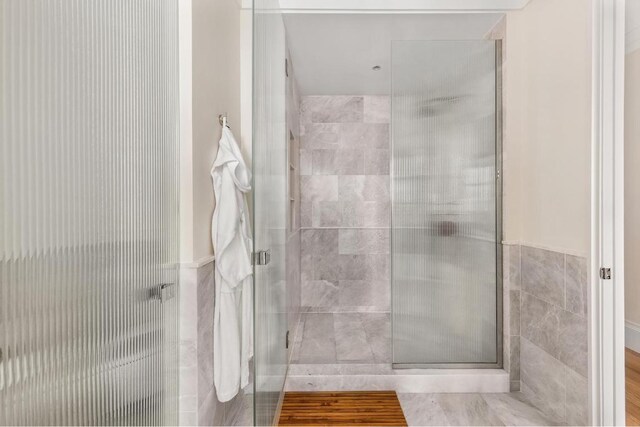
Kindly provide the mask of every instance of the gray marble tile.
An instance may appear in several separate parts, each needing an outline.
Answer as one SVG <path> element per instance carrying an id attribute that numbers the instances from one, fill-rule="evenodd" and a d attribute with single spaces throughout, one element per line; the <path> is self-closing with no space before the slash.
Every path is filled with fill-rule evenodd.
<path id="1" fill-rule="evenodd" d="M 300 149 L 299 153 L 299 163 L 300 175 L 312 175 L 312 156 L 314 150 L 308 149 Z"/>
<path id="2" fill-rule="evenodd" d="M 339 254 L 388 254 L 390 250 L 390 234 L 389 229 L 371 229 L 360 228 L 356 229 L 343 229 L 339 230 Z"/>
<path id="3" fill-rule="evenodd" d="M 494 393 L 490 394 L 483 394 L 482 397 L 505 425 L 512 426 L 546 426 L 559 425 L 559 423 L 549 418 L 541 411 L 533 406 L 522 393 Z"/>
<path id="4" fill-rule="evenodd" d="M 509 310 L 509 331 L 510 335 L 520 335 L 521 315 L 521 306 L 520 308 L 521 298 L 520 291 L 516 290 L 512 290 L 508 292 L 510 297 Z"/>
<path id="5" fill-rule="evenodd" d="M 342 206 L 341 202 L 329 201 L 327 202 L 317 202 L 312 204 L 312 227 L 338 227 L 342 226 Z"/>
<path id="6" fill-rule="evenodd" d="M 532 295 L 522 292 L 521 296 L 522 300 L 521 309 L 521 335 L 556 358 L 559 353 L 559 337 L 561 309 Z"/>
<path id="7" fill-rule="evenodd" d="M 363 122 L 364 106 L 364 101 L 363 97 L 353 96 L 306 96 L 302 98 L 301 109 L 301 121 L 304 123 L 336 123 L 359 122 Z"/>
<path id="8" fill-rule="evenodd" d="M 339 298 L 339 286 L 335 282 L 323 280 L 302 281 L 301 298 L 301 305 L 305 307 L 332 307 L 338 304 Z"/>
<path id="9" fill-rule="evenodd" d="M 300 223 L 301 227 L 312 227 L 312 210 L 313 203 L 309 201 L 305 201 L 300 203 Z"/>
<path id="10" fill-rule="evenodd" d="M 301 253 L 305 255 L 309 254 L 313 256 L 316 255 L 321 255 L 338 254 L 339 230 L 334 228 L 332 229 L 310 229 L 302 230 L 301 239 Z"/>
<path id="11" fill-rule="evenodd" d="M 511 372 L 511 368 L 510 364 L 511 360 L 511 336 L 506 332 L 506 328 L 504 328 L 503 333 L 502 341 L 503 347 L 503 369 L 507 372 Z M 506 316 L 506 304 L 503 309 L 503 315 Z"/>
<path id="12" fill-rule="evenodd" d="M 337 283 L 342 276 L 339 268 L 340 264 L 340 255 L 328 254 L 319 252 L 313 255 L 313 280 L 322 280 Z"/>
<path id="13" fill-rule="evenodd" d="M 366 333 L 359 314 L 355 313 L 336 313 L 334 316 L 334 324 L 336 340 L 336 354 L 338 362 L 348 362 L 371 363 L 375 360 L 368 342 Z"/>
<path id="14" fill-rule="evenodd" d="M 390 149 L 390 143 L 389 124 L 355 123 L 345 123 L 339 125 L 339 143 L 341 148 L 358 148 L 381 149 Z"/>
<path id="15" fill-rule="evenodd" d="M 384 311 L 390 309 L 390 285 L 389 281 L 373 280 L 339 280 L 339 305 L 343 307 L 362 307 L 373 308 Z"/>
<path id="16" fill-rule="evenodd" d="M 580 426 L 588 426 L 589 414 L 588 383 L 587 379 L 566 367 L 566 421 L 567 425 Z"/>
<path id="17" fill-rule="evenodd" d="M 566 374 L 566 367 L 560 362 L 528 340 L 521 337 L 520 345 L 521 355 L 521 389 L 527 398 L 536 406 L 551 417 L 564 422 L 566 414 L 565 408 Z"/>
<path id="18" fill-rule="evenodd" d="M 339 277 L 343 280 L 378 280 L 385 281 L 389 280 L 390 266 L 390 260 L 388 255 L 378 254 L 369 254 L 367 255 L 339 255 Z"/>
<path id="19" fill-rule="evenodd" d="M 209 426 L 218 425 L 223 415 L 223 411 L 222 404 L 218 402 L 215 390 L 213 388 L 207 391 L 206 395 L 201 398 L 202 402 L 199 406 L 198 411 L 198 425 L 203 426 Z"/>
<path id="20" fill-rule="evenodd" d="M 586 318 L 563 310 L 560 312 L 559 323 L 559 345 L 557 358 L 566 365 L 585 377 L 588 375 L 588 330 Z"/>
<path id="21" fill-rule="evenodd" d="M 390 97 L 386 96 L 364 96 L 364 122 L 369 123 L 390 123 L 391 113 Z"/>
<path id="22" fill-rule="evenodd" d="M 301 234 L 301 281 L 320 280 L 337 281 L 338 277 L 336 265 L 338 265 L 338 229 L 304 229 Z"/>
<path id="23" fill-rule="evenodd" d="M 303 332 L 299 355 L 299 363 L 336 363 L 336 347 L 334 327 L 333 314 L 327 313 L 319 314 L 305 314 L 304 319 Z"/>
<path id="24" fill-rule="evenodd" d="M 315 149 L 311 151 L 312 161 L 312 175 L 337 175 L 335 165 L 337 149 Z"/>
<path id="25" fill-rule="evenodd" d="M 301 176 L 301 201 L 303 202 L 338 201 L 338 176 Z"/>
<path id="26" fill-rule="evenodd" d="M 389 150 L 385 149 L 368 149 L 364 151 L 364 173 L 368 175 L 389 175 L 390 167 L 390 161 Z"/>
<path id="27" fill-rule="evenodd" d="M 508 248 L 508 263 L 506 266 L 508 272 L 509 278 L 509 286 L 511 290 L 519 290 L 521 287 L 521 249 L 520 245 L 505 245 L 505 248 Z"/>
<path id="28" fill-rule="evenodd" d="M 515 381 L 520 381 L 520 356 L 520 336 L 512 336 L 509 341 L 511 350 L 510 351 L 510 380 Z"/>
<path id="29" fill-rule="evenodd" d="M 564 254 L 541 249 L 524 246 L 521 249 L 521 263 L 522 269 L 521 273 L 522 287 L 523 290 L 537 297 L 554 304 L 559 307 L 564 308 Z"/>
<path id="30" fill-rule="evenodd" d="M 372 351 L 375 363 L 392 363 L 391 321 L 390 313 L 359 313 L 360 317 L 367 336 L 367 340 Z"/>
<path id="31" fill-rule="evenodd" d="M 335 124 L 304 124 L 301 128 L 302 133 L 300 137 L 301 147 L 302 150 L 320 149 L 335 149 L 339 148 L 341 139 L 339 129 L 340 131 L 339 125 Z"/>
<path id="32" fill-rule="evenodd" d="M 324 149 L 320 150 L 312 150 L 312 175 L 361 175 L 365 173 L 365 159 L 363 150 L 355 149 Z"/>
<path id="33" fill-rule="evenodd" d="M 398 393 L 398 397 L 408 425 L 411 426 L 448 426 L 449 424 L 447 417 L 437 401 L 434 394 L 418 393 Z"/>
<path id="34" fill-rule="evenodd" d="M 390 206 L 390 202 L 342 202 L 342 223 L 343 227 L 390 227 L 390 217 L 391 211 Z"/>
<path id="35" fill-rule="evenodd" d="M 380 175 L 343 175 L 338 177 L 338 184 L 339 200 L 344 202 L 361 201 L 367 201 L 388 202 L 390 199 L 390 181 L 388 176 Z"/>
<path id="36" fill-rule="evenodd" d="M 504 426 L 503 422 L 489 406 L 480 394 L 455 394 L 441 394 L 437 395 L 436 400 L 444 412 L 450 425 L 455 426 Z"/>
<path id="37" fill-rule="evenodd" d="M 566 275 L 565 279 L 566 287 L 566 309 L 570 312 L 584 316 L 587 316 L 587 294 L 588 290 L 587 273 L 587 262 L 586 258 L 566 255 Z"/>
<path id="38" fill-rule="evenodd" d="M 300 279 L 301 283 L 313 279 L 313 245 L 312 241 L 315 237 L 316 230 L 304 229 L 301 232 L 301 248 L 300 253 L 301 275 Z"/>

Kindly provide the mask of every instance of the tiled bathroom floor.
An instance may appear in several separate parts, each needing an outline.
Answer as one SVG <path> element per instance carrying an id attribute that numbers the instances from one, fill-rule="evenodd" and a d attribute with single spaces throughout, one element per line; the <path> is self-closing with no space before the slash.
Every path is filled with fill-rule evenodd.
<path id="1" fill-rule="evenodd" d="M 302 315 L 301 322 L 294 344 L 292 358 L 292 363 L 308 364 L 379 363 L 391 363 L 391 350 L 390 346 L 391 338 L 390 314 L 378 312 L 366 313 L 349 313 L 306 313 Z"/>
<path id="2" fill-rule="evenodd" d="M 438 425 L 447 426 L 542 426 L 561 425 L 543 414 L 540 410 L 531 405 L 521 393 L 511 393 L 481 394 L 477 393 L 467 394 L 411 394 L 399 393 L 398 396 L 409 426 L 434 426 Z"/>

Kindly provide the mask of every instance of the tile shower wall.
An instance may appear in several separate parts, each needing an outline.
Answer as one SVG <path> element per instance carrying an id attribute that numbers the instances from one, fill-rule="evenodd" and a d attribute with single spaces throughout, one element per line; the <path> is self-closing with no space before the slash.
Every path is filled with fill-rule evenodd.
<path id="1" fill-rule="evenodd" d="M 289 52 L 287 50 L 287 60 L 288 70 L 286 84 L 286 111 L 288 135 L 288 154 L 289 172 L 288 189 L 290 201 L 289 205 L 288 218 L 289 225 L 287 234 L 286 251 L 286 277 L 287 283 L 286 288 L 287 298 L 288 328 L 291 338 L 296 336 L 300 318 L 301 289 L 300 276 L 301 263 L 300 254 L 301 249 L 300 198 L 300 132 L 299 119 L 300 103 L 295 75 L 295 68 Z"/>
<path id="2" fill-rule="evenodd" d="M 388 312 L 390 308 L 389 234 L 390 218 L 389 145 L 390 106 L 388 97 L 364 96 L 310 96 L 302 98 L 300 115 L 301 135 L 301 254 L 302 306 L 308 312 Z"/>
<path id="3" fill-rule="evenodd" d="M 508 260 L 505 264 L 510 288 L 509 321 L 511 348 L 511 375 L 520 381 L 520 388 L 526 397 L 547 414 L 568 425 L 585 425 L 588 421 L 587 345 L 588 341 L 587 319 L 588 309 L 587 295 L 588 287 L 586 258 L 558 252 L 526 246 L 513 245 L 508 247 Z"/>

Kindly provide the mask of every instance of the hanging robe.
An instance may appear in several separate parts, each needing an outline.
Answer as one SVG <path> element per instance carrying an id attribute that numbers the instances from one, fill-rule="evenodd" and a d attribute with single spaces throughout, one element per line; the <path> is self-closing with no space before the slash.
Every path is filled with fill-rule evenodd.
<path id="1" fill-rule="evenodd" d="M 230 129 L 225 124 L 222 131 L 218 153 L 211 170 L 216 205 L 214 211 L 212 221 L 212 239 L 215 255 L 215 292 L 214 323 L 214 383 L 219 401 L 224 402 L 231 400 L 249 381 L 249 360 L 253 356 L 252 279 L 252 266 L 251 259 L 252 245 L 249 215 L 245 196 L 251 189 L 251 172 L 244 162 L 240 150 Z"/>

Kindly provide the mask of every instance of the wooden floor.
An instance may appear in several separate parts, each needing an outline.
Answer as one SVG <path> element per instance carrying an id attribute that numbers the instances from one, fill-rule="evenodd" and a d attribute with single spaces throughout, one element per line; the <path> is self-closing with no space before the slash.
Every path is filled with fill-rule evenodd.
<path id="1" fill-rule="evenodd" d="M 625 363 L 626 367 L 626 421 L 627 425 L 640 426 L 640 354 L 626 348 L 626 359 Z"/>
<path id="2" fill-rule="evenodd" d="M 408 426 L 395 391 L 367 391 L 357 392 L 286 392 L 278 425 L 285 426 L 402 426 Z"/>

